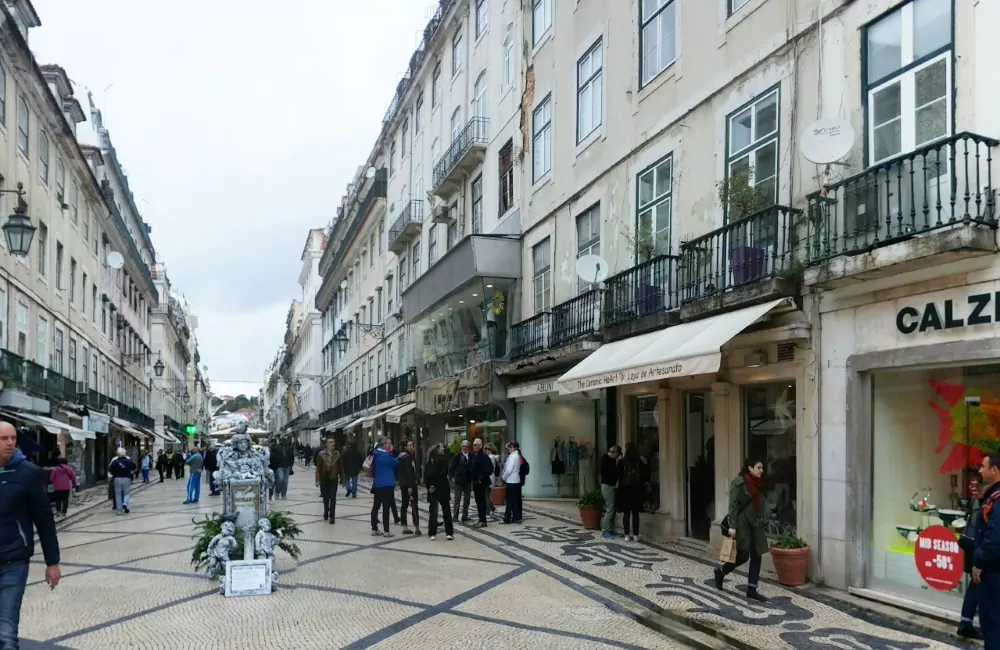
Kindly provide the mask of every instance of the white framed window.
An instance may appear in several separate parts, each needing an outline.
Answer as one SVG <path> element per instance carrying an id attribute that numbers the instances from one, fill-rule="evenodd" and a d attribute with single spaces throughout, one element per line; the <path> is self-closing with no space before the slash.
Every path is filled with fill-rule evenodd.
<path id="1" fill-rule="evenodd" d="M 6 125 L 6 85 L 7 77 L 5 68 L 0 64 L 0 124 Z"/>
<path id="2" fill-rule="evenodd" d="M 442 92 L 440 80 L 441 74 L 441 63 L 439 60 L 435 65 L 432 75 L 432 109 L 440 105 L 442 98 Z"/>
<path id="3" fill-rule="evenodd" d="M 370 267 L 374 267 L 376 258 L 376 233 L 371 233 L 369 241 L 369 249 L 370 253 L 369 264 Z"/>
<path id="4" fill-rule="evenodd" d="M 747 4 L 748 4 L 750 0 L 728 0 L 728 13 L 730 16 L 734 14 Z"/>
<path id="5" fill-rule="evenodd" d="M 464 63 L 464 58 L 462 46 L 462 33 L 460 29 L 453 35 L 451 51 L 452 55 L 452 72 L 453 76 L 458 74 L 462 70 Z"/>
<path id="6" fill-rule="evenodd" d="M 56 184 L 57 195 L 62 202 L 68 203 L 66 194 L 65 193 L 65 177 L 66 175 L 65 164 L 62 158 L 57 156 L 56 176 L 55 180 Z"/>
<path id="7" fill-rule="evenodd" d="M 446 239 L 446 245 L 448 250 L 450 250 L 454 247 L 457 242 L 457 226 L 455 222 L 447 224 Z M 455 207 L 457 208 L 457 204 Z"/>
<path id="8" fill-rule="evenodd" d="M 550 239 L 546 238 L 532 248 L 533 274 L 533 305 L 534 313 L 538 314 L 551 307 L 551 262 Z"/>
<path id="9" fill-rule="evenodd" d="M 431 153 L 432 169 L 436 169 L 437 165 L 441 158 L 441 152 L 440 150 L 441 146 L 440 142 L 440 138 L 435 138 L 432 143 L 431 148 Z"/>
<path id="10" fill-rule="evenodd" d="M 587 255 L 601 255 L 601 221 L 600 202 L 577 216 L 576 222 L 577 234 L 577 259 Z M 583 293 L 590 290 L 591 283 L 578 277 L 578 292 Z"/>
<path id="11" fill-rule="evenodd" d="M 750 185 L 754 187 L 759 187 L 777 197 L 777 187 L 779 124 L 779 90 L 775 88 L 750 102 L 749 104 L 730 115 L 728 119 L 727 158 L 727 177 L 733 177 L 739 174 L 746 174 Z"/>
<path id="12" fill-rule="evenodd" d="M 551 93 L 535 108 L 532 114 L 533 176 L 533 181 L 537 181 L 552 169 L 552 132 Z"/>
<path id="13" fill-rule="evenodd" d="M 415 281 L 420 273 L 420 265 L 421 243 L 420 239 L 418 237 L 414 242 L 412 246 L 411 258 L 412 260 L 412 277 Z"/>
<path id="14" fill-rule="evenodd" d="M 437 224 L 431 223 L 428 232 L 428 262 L 429 266 L 434 264 L 437 258 Z"/>
<path id="15" fill-rule="evenodd" d="M 483 219 L 484 215 L 483 208 L 483 180 L 481 174 L 473 180 L 471 187 L 472 208 L 471 221 L 471 234 L 479 234 L 483 232 Z"/>
<path id="16" fill-rule="evenodd" d="M 69 289 L 69 296 L 70 304 L 75 304 L 76 300 L 77 261 L 71 257 L 70 260 Z"/>
<path id="17" fill-rule="evenodd" d="M 903 154 L 951 134 L 953 106 L 952 90 L 952 0 L 913 0 L 865 28 L 867 59 L 865 74 L 867 100 L 866 123 L 868 134 L 868 161 L 872 164 Z"/>
<path id="18" fill-rule="evenodd" d="M 28 105 L 23 95 L 18 95 L 17 104 L 17 126 L 18 130 L 17 139 L 17 148 L 26 158 L 29 154 L 29 123 L 30 121 Z"/>
<path id="19" fill-rule="evenodd" d="M 424 97 L 423 92 L 420 92 L 416 98 L 414 112 L 414 134 L 418 134 L 422 132 L 422 117 Z"/>
<path id="20" fill-rule="evenodd" d="M 462 130 L 462 120 L 461 107 L 457 107 L 452 114 L 450 123 L 451 135 L 451 142 L 454 143 L 459 140 Z"/>
<path id="21" fill-rule="evenodd" d="M 389 167 L 388 172 L 390 176 L 394 175 L 395 171 L 396 148 L 396 144 L 395 140 L 390 144 Z"/>
<path id="22" fill-rule="evenodd" d="M 514 46 L 514 39 L 511 28 L 508 28 L 503 44 L 503 88 L 510 88 L 514 85 L 516 57 Z"/>
<path id="23" fill-rule="evenodd" d="M 39 222 L 38 230 L 36 236 L 36 248 L 37 272 L 43 277 L 47 275 L 47 256 L 48 234 L 48 228 L 44 223 Z"/>
<path id="24" fill-rule="evenodd" d="M 600 38 L 579 60 L 577 66 L 577 143 L 581 142 L 603 124 L 603 43 Z"/>
<path id="25" fill-rule="evenodd" d="M 49 334 L 48 325 L 48 321 L 43 315 L 38 315 L 36 323 L 36 363 L 44 367 L 49 367 L 48 346 L 48 340 Z"/>
<path id="26" fill-rule="evenodd" d="M 399 291 L 401 292 L 407 288 L 407 273 L 408 265 L 405 255 L 399 259 L 398 269 L 399 279 Z"/>
<path id="27" fill-rule="evenodd" d="M 17 355 L 26 358 L 27 352 L 27 343 L 28 335 L 29 307 L 24 303 L 18 300 L 16 311 L 17 347 Z"/>
<path id="28" fill-rule="evenodd" d="M 401 146 L 401 159 L 406 157 L 408 153 L 409 127 L 409 121 L 404 119 L 401 129 L 400 148 Z"/>
<path id="29" fill-rule="evenodd" d="M 47 183 L 49 179 L 49 142 L 48 137 L 45 132 L 40 130 L 39 135 L 38 176 L 43 182 Z"/>
<path id="30" fill-rule="evenodd" d="M 476 0 L 475 25 L 475 35 L 477 40 L 483 35 L 488 27 L 489 15 L 488 3 L 487 0 Z"/>
<path id="31" fill-rule="evenodd" d="M 671 249 L 672 193 L 672 155 L 668 155 L 647 169 L 639 173 L 637 180 L 638 186 L 638 195 L 637 228 L 638 232 L 647 233 L 652 236 L 657 254 L 669 254 Z"/>
<path id="32" fill-rule="evenodd" d="M 63 355 L 64 349 L 64 334 L 62 330 L 58 328 L 55 328 L 54 333 L 54 346 L 52 362 L 52 370 L 61 375 L 63 374 L 64 359 Z"/>
<path id="33" fill-rule="evenodd" d="M 676 58 L 676 4 L 674 0 L 640 0 L 640 50 L 639 73 L 640 87 L 647 84 L 673 63 Z"/>
<path id="34" fill-rule="evenodd" d="M 81 351 L 80 355 L 81 363 L 81 371 L 80 375 L 81 379 L 89 388 L 91 385 L 89 371 L 90 373 L 89 351 L 86 345 L 81 345 Z"/>
<path id="35" fill-rule="evenodd" d="M 404 346 L 405 340 L 403 335 L 401 335 L 398 340 L 397 352 L 398 356 L 398 375 L 404 375 L 406 371 L 404 352 Z"/>
<path id="36" fill-rule="evenodd" d="M 478 76 L 474 86 L 474 101 L 473 108 L 474 116 L 480 122 L 477 126 L 477 138 L 485 138 L 485 124 L 481 123 L 488 119 L 488 91 L 487 74 L 485 70 Z"/>
<path id="37" fill-rule="evenodd" d="M 551 27 L 553 18 L 552 14 L 553 0 L 533 0 L 532 23 L 532 44 L 536 46 L 544 35 L 548 32 Z"/>
<path id="38" fill-rule="evenodd" d="M 64 249 L 63 244 L 57 241 L 56 244 L 56 257 L 55 278 L 55 282 L 57 290 L 63 290 L 64 288 L 63 276 L 64 254 Z"/>
<path id="39" fill-rule="evenodd" d="M 78 224 L 78 206 L 77 206 L 79 190 L 78 189 L 78 185 L 75 181 L 70 184 L 70 192 L 67 200 L 68 206 L 69 204 L 70 217 L 73 224 Z M 88 238 L 85 236 L 84 239 L 85 243 Z"/>

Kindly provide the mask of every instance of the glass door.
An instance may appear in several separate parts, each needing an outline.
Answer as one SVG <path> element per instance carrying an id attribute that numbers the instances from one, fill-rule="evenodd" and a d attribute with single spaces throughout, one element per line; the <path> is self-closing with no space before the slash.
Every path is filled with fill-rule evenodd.
<path id="1" fill-rule="evenodd" d="M 690 391 L 685 393 L 684 406 L 685 453 L 686 473 L 687 511 L 686 516 L 688 537 L 708 541 L 714 513 L 714 489 L 715 485 L 714 420 L 710 391 Z"/>

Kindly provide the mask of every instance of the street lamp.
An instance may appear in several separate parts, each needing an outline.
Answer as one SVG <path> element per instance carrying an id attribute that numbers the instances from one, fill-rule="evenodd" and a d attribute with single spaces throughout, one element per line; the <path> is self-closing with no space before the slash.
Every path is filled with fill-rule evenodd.
<path id="1" fill-rule="evenodd" d="M 293 382 L 292 387 L 294 392 L 296 393 L 300 392 L 301 388 L 301 382 L 297 379 Z"/>
<path id="2" fill-rule="evenodd" d="M 16 190 L 0 190 L 0 193 L 16 193 L 18 198 L 14 213 L 9 216 L 7 221 L 2 227 L 9 252 L 14 255 L 23 257 L 28 254 L 36 227 L 32 225 L 27 213 L 28 206 L 23 197 L 24 193 L 23 184 L 19 182 Z"/>
<path id="3" fill-rule="evenodd" d="M 160 379 L 164 374 L 165 366 L 162 360 L 162 358 L 158 358 L 157 362 L 153 365 L 155 376 Z"/>

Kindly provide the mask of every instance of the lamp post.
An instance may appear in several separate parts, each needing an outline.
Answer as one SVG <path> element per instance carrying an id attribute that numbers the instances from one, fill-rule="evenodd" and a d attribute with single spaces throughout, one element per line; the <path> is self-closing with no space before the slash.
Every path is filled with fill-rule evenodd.
<path id="1" fill-rule="evenodd" d="M 28 205 L 23 197 L 24 193 L 23 184 L 19 182 L 14 190 L 0 190 L 0 193 L 12 193 L 17 194 L 18 198 L 14 211 L 2 227 L 8 250 L 13 255 L 25 257 L 28 253 L 36 228 L 31 222 L 27 214 Z"/>

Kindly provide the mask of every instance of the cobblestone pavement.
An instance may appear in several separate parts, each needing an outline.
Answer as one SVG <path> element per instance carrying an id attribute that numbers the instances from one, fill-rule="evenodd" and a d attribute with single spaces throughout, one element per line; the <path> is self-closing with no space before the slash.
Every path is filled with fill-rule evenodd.
<path id="1" fill-rule="evenodd" d="M 336 525 L 326 524 L 310 471 L 300 468 L 292 478 L 288 500 L 273 503 L 292 514 L 303 529 L 299 562 L 279 554 L 280 590 L 269 596 L 225 599 L 214 585 L 190 566 L 194 517 L 222 509 L 220 500 L 203 490 L 201 504 L 183 505 L 185 480 L 151 485 L 134 496 L 130 515 L 119 516 L 102 504 L 60 524 L 63 581 L 55 591 L 47 589 L 40 555 L 32 566 L 21 619 L 22 649 L 217 649 L 400 648 L 417 649 L 624 648 L 668 650 L 685 646 L 640 624 L 626 609 L 615 606 L 597 592 L 509 549 L 498 535 L 479 535 L 460 525 L 455 541 L 402 536 L 379 538 L 370 536 L 370 495 L 364 489 L 357 500 L 339 495 Z"/>

